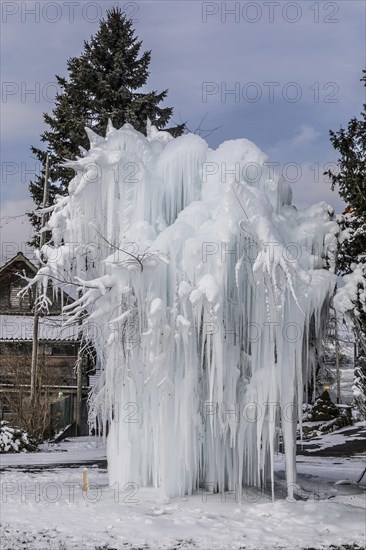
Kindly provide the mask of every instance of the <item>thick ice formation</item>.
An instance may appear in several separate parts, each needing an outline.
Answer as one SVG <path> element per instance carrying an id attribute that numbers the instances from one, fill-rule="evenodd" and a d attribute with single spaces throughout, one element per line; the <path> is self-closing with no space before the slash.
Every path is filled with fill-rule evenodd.
<path id="1" fill-rule="evenodd" d="M 326 316 L 327 301 L 335 285 L 331 249 L 339 229 L 325 203 L 300 211 L 291 205 L 291 189 L 273 174 L 271 166 L 262 152 L 247 139 L 224 142 L 217 150 L 210 150 L 204 140 L 192 133 L 175 139 L 148 124 L 147 138 L 127 124 L 118 131 L 109 124 L 105 140 L 88 130 L 91 147 L 78 161 L 69 163 L 77 173 L 70 184 L 68 197 L 59 198 L 49 221 L 55 246 L 46 246 L 43 251 L 48 263 L 40 270 L 39 281 L 45 281 L 44 275 L 80 283 L 81 295 L 69 313 L 74 316 L 84 311 L 83 327 L 97 351 L 101 375 L 93 396 L 92 415 L 108 435 L 108 465 L 111 483 L 161 486 L 167 496 L 189 494 L 204 484 L 213 490 L 232 489 L 273 482 L 273 457 L 281 429 L 284 441 L 289 495 L 295 480 L 295 437 L 297 416 L 302 406 L 304 387 L 315 368 Z"/>

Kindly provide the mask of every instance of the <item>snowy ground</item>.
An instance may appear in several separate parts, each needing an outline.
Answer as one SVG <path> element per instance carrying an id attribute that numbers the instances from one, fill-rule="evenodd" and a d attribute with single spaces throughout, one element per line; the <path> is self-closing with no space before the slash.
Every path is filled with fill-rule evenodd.
<path id="1" fill-rule="evenodd" d="M 355 482 L 364 466 L 366 453 L 351 457 L 331 458 L 312 456 L 298 456 L 298 475 L 297 501 L 285 501 L 284 458 L 280 453 L 276 458 L 276 502 L 271 501 L 269 495 L 251 489 L 242 493 L 240 502 L 235 494 L 212 495 L 205 489 L 190 497 L 166 501 L 158 490 L 140 488 L 133 483 L 120 491 L 109 487 L 104 462 L 106 449 L 94 438 L 78 438 L 44 449 L 42 453 L 1 456 L 2 475 L 1 492 L 2 550 L 24 549 L 51 550 L 78 550 L 147 548 L 152 549 L 221 549 L 328 548 L 332 545 L 357 543 L 361 548 L 365 546 L 365 489 L 357 485 L 335 485 L 336 481 L 347 479 Z M 85 494 L 82 490 L 82 474 L 84 464 L 88 464 L 89 491 Z M 322 448 L 332 445 L 331 434 L 321 444 Z M 334 443 L 339 444 L 340 434 L 334 434 Z"/>
<path id="2" fill-rule="evenodd" d="M 14 454 L 0 455 L 0 467 L 33 466 L 45 466 L 61 464 L 68 464 L 97 462 L 106 460 L 106 450 L 102 440 L 95 437 L 79 437 L 65 440 L 58 443 L 44 443 L 39 447 L 42 452 L 22 454 L 24 453 Z"/>
<path id="3" fill-rule="evenodd" d="M 328 456 L 340 456 L 366 452 L 366 422 L 362 421 L 328 434 L 321 435 L 308 440 L 298 441 L 297 448 L 297 454 L 306 454 L 310 453 Z M 319 425 L 319 422 L 303 422 L 304 426 Z"/>

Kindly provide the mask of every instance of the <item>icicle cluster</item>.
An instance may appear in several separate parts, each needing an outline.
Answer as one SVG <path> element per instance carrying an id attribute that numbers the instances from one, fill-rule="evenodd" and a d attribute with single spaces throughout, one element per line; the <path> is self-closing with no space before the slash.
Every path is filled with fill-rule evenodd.
<path id="1" fill-rule="evenodd" d="M 48 276 L 80 285 L 79 299 L 66 308 L 73 319 L 81 315 L 83 329 L 97 351 L 100 378 L 92 397 L 91 415 L 108 436 L 108 465 L 111 483 L 161 486 L 168 497 L 191 493 L 204 484 L 218 490 L 273 482 L 273 459 L 280 432 L 283 436 L 289 494 L 295 479 L 295 448 L 296 422 L 302 406 L 304 388 L 315 367 L 326 316 L 327 301 L 335 285 L 333 254 L 338 229 L 329 207 L 323 203 L 301 211 L 292 206 L 291 189 L 273 173 L 264 154 L 246 138 L 223 143 L 217 150 L 210 150 L 206 142 L 197 135 L 188 134 L 175 139 L 148 124 L 147 138 L 127 124 L 117 131 L 109 124 L 105 139 L 88 130 L 91 149 L 75 162 L 68 163 L 76 172 L 67 197 L 59 198 L 49 222 L 55 245 L 43 248 L 48 263 L 40 270 L 39 278 Z"/>

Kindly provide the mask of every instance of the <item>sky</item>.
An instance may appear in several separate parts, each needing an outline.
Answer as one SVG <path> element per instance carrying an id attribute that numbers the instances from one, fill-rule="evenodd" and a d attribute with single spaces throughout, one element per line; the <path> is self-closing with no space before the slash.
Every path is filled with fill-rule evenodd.
<path id="1" fill-rule="evenodd" d="M 260 0 L 235 2 L 151 0 L 139 1 L 2 1 L 1 6 L 1 222 L 1 257 L 8 257 L 19 250 L 28 251 L 27 242 L 32 232 L 24 213 L 33 208 L 28 189 L 29 181 L 40 169 L 30 150 L 30 145 L 41 146 L 40 135 L 45 129 L 43 113 L 52 111 L 56 91 L 55 74 L 67 76 L 66 59 L 81 54 L 84 40 L 88 40 L 98 29 L 98 21 L 112 5 L 119 5 L 133 21 L 143 49 L 153 51 L 147 89 L 170 89 L 165 105 L 174 107 L 173 122 L 186 121 L 190 131 L 207 130 L 209 146 L 215 148 L 224 140 L 247 138 L 264 150 L 284 178 L 292 185 L 295 205 L 301 208 L 324 200 L 340 213 L 344 206 L 337 193 L 331 191 L 329 181 L 322 174 L 325 169 L 334 167 L 337 156 L 329 140 L 329 129 L 337 130 L 360 112 L 365 101 L 365 89 L 360 81 L 365 66 L 366 4 L 363 0 L 313 1 Z"/>

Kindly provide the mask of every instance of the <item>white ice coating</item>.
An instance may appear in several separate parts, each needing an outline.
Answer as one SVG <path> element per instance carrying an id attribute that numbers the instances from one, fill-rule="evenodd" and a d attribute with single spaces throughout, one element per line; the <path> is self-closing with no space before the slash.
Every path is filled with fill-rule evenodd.
<path id="1" fill-rule="evenodd" d="M 117 131 L 109 124 L 105 139 L 88 130 L 90 148 L 78 161 L 69 164 L 76 172 L 67 197 L 59 198 L 49 222 L 55 245 L 42 250 L 49 261 L 39 274 L 80 282 L 81 296 L 68 313 L 89 312 L 82 325 L 97 351 L 101 375 L 92 397 L 92 414 L 108 435 L 108 464 L 110 483 L 160 486 L 167 497 L 190 494 L 202 486 L 218 490 L 273 483 L 273 459 L 281 429 L 286 453 L 286 471 L 289 496 L 295 481 L 295 447 L 296 423 L 306 383 L 314 371 L 326 319 L 327 303 L 335 285 L 331 249 L 338 230 L 330 209 L 324 202 L 302 211 L 293 207 L 290 187 L 274 175 L 264 153 L 246 139 L 225 142 L 214 151 L 199 136 L 190 134 L 174 138 L 148 124 L 147 138 L 127 124 Z"/>

